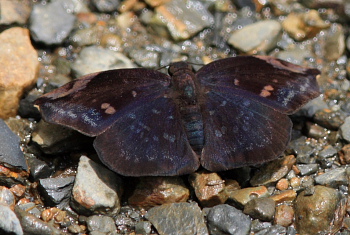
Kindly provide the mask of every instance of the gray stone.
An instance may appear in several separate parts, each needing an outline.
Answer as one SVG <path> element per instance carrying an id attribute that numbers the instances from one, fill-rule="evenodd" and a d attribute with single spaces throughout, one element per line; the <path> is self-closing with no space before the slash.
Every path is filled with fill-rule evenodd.
<path id="1" fill-rule="evenodd" d="M 272 20 L 266 20 L 260 21 L 249 25 L 240 30 L 234 31 L 228 41 L 228 43 L 241 51 L 246 53 L 251 54 L 261 51 L 266 52 L 270 50 L 275 47 L 280 37 L 282 30 L 282 26 L 278 21 Z"/>
<path id="2" fill-rule="evenodd" d="M 197 33 L 203 29 L 210 26 L 214 23 L 214 19 L 212 15 L 206 8 L 201 1 L 193 0 L 174 0 L 168 2 L 161 6 L 156 8 L 155 11 L 156 13 L 149 24 L 154 27 L 157 33 L 161 35 L 164 31 L 170 32 L 171 37 L 175 40 L 184 40 L 189 38 Z M 160 27 L 164 30 L 159 30 Z"/>
<path id="3" fill-rule="evenodd" d="M 82 49 L 77 59 L 72 65 L 72 69 L 75 75 L 75 76 L 79 77 L 88 74 L 96 72 L 114 69 L 129 68 L 133 68 L 136 66 L 128 58 L 121 53 L 98 47 L 94 46 L 89 46 L 91 47 L 86 47 Z"/>
<path id="4" fill-rule="evenodd" d="M 34 181 L 36 181 L 40 179 L 49 177 L 54 171 L 54 167 L 49 166 L 46 162 L 39 159 L 35 157 L 31 157 L 27 160 L 30 170 L 30 174 Z"/>
<path id="5" fill-rule="evenodd" d="M 6 206 L 10 207 L 14 207 L 15 203 L 16 203 L 15 198 L 13 194 L 8 188 L 4 187 L 0 187 L 0 204 Z"/>
<path id="6" fill-rule="evenodd" d="M 68 205 L 70 196 L 71 196 L 71 192 L 73 185 L 74 179 L 75 179 L 74 175 L 69 177 L 59 178 L 52 178 L 40 179 L 39 184 L 39 188 L 41 191 L 43 195 L 48 206 L 56 206 L 61 209 Z"/>
<path id="7" fill-rule="evenodd" d="M 62 233 L 56 228 L 52 225 L 43 221 L 31 214 L 21 209 L 17 206 L 15 208 L 16 217 L 17 216 L 22 226 L 23 231 L 25 235 L 39 235 L 37 234 L 44 235 L 61 235 Z"/>
<path id="8" fill-rule="evenodd" d="M 259 231 L 259 232 L 253 234 L 256 235 L 279 235 L 286 234 L 286 228 L 280 225 L 274 225 L 270 227 L 269 227 Z"/>
<path id="9" fill-rule="evenodd" d="M 336 155 L 338 151 L 332 146 L 330 145 L 328 145 L 324 147 L 323 150 L 320 151 L 318 155 L 321 158 L 328 158 L 332 157 Z"/>
<path id="10" fill-rule="evenodd" d="M 138 234 L 150 234 L 151 232 L 151 226 L 152 226 L 150 222 L 148 221 L 141 221 L 137 223 L 136 222 L 135 229 L 135 233 Z"/>
<path id="11" fill-rule="evenodd" d="M 5 206 L 0 204 L 0 233 L 2 234 L 21 235 L 23 234 L 22 228 L 20 222 L 16 216 L 16 214 L 9 208 L 11 207 Z"/>
<path id="12" fill-rule="evenodd" d="M 107 216 L 99 216 L 96 215 L 88 217 L 87 221 L 86 221 L 88 229 L 90 232 L 95 231 L 97 231 L 110 234 L 111 235 L 116 234 L 116 229 L 117 229 L 114 221 L 111 217 Z"/>
<path id="13" fill-rule="evenodd" d="M 209 231 L 211 235 L 222 235 L 226 234 L 239 235 L 250 234 L 251 221 L 249 217 L 245 215 L 239 210 L 233 207 L 225 204 L 215 206 L 209 210 L 207 217 Z"/>
<path id="14" fill-rule="evenodd" d="M 343 124 L 340 127 L 340 133 L 342 137 L 345 141 L 350 142 L 350 116 L 348 117 L 346 117 Z"/>
<path id="15" fill-rule="evenodd" d="M 180 234 L 187 235 L 207 235 L 209 234 L 204 220 L 204 216 L 198 205 L 195 203 L 187 203 L 178 203 L 166 204 L 152 208 L 147 212 L 146 217 L 153 225 L 157 230 L 160 235 L 176 235 Z"/>
<path id="16" fill-rule="evenodd" d="M 296 113 L 292 115 L 303 116 L 310 118 L 312 118 L 314 115 L 318 110 L 327 109 L 328 107 L 328 106 L 321 96 L 318 97 L 310 101 L 303 106 L 297 113 Z"/>
<path id="17" fill-rule="evenodd" d="M 28 169 L 23 153 L 20 148 L 20 138 L 10 130 L 6 123 L 1 119 L 0 120 L 0 162 L 7 164 L 14 167 L 18 167 L 24 170 Z"/>
<path id="18" fill-rule="evenodd" d="M 71 205 L 76 211 L 82 214 L 89 215 L 94 213 L 98 213 L 112 215 L 117 214 L 120 209 L 121 185 L 121 179 L 115 173 L 104 167 L 94 162 L 85 156 L 81 156 L 78 167 L 75 182 L 74 182 Z"/>
<path id="19" fill-rule="evenodd" d="M 329 187 L 336 188 L 341 185 L 348 185 L 348 174 L 350 173 L 346 173 L 350 170 L 350 167 L 349 170 L 346 168 L 335 168 L 337 169 L 332 169 L 328 171 L 327 171 L 323 174 L 319 175 L 315 177 L 315 183 L 321 185 L 327 186 Z"/>
<path id="20" fill-rule="evenodd" d="M 119 0 L 92 0 L 92 2 L 97 9 L 101 12 L 109 12 L 116 11 L 118 9 L 120 2 Z"/>
<path id="21" fill-rule="evenodd" d="M 55 1 L 44 5 L 38 4 L 34 5 L 33 10 L 30 17 L 30 29 L 32 37 L 36 41 L 42 42 L 49 45 L 62 43 L 64 39 L 68 36 L 72 29 L 73 29 L 76 18 L 73 14 L 69 13 L 64 6 L 64 2 L 60 1 Z"/>
<path id="22" fill-rule="evenodd" d="M 298 164 L 297 166 L 300 171 L 300 173 L 302 176 L 309 175 L 313 174 L 317 172 L 319 168 L 319 165 L 317 164 Z"/>
<path id="23" fill-rule="evenodd" d="M 262 221 L 270 221 L 272 220 L 275 213 L 275 202 L 273 199 L 269 198 L 256 198 L 251 200 L 245 205 L 243 213 L 248 214 L 248 215 L 255 219 L 258 219 Z"/>

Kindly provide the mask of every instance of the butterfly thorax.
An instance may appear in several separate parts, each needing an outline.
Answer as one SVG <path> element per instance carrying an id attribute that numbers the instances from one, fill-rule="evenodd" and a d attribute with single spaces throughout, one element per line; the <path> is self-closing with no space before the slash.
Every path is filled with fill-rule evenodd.
<path id="1" fill-rule="evenodd" d="M 195 75 L 192 66 L 184 62 L 178 62 L 172 64 L 169 68 L 169 73 L 172 77 L 172 85 L 174 88 L 174 93 L 173 97 L 176 103 L 181 116 L 182 121 L 187 137 L 192 148 L 195 152 L 200 153 L 204 145 L 204 139 L 203 122 L 200 107 L 198 103 L 198 87 Z"/>

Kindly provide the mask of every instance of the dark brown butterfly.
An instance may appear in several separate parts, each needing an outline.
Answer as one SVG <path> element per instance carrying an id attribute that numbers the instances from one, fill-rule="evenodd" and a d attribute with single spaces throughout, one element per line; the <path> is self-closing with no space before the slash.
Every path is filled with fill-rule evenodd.
<path id="1" fill-rule="evenodd" d="M 35 103 L 40 106 L 43 119 L 49 122 L 67 126 L 89 136 L 96 136 L 94 146 L 102 162 L 112 170 L 125 176 L 166 175 L 178 175 L 192 173 L 201 165 L 206 169 L 212 171 L 220 171 L 269 161 L 281 155 L 289 142 L 292 124 L 288 116 L 293 113 L 308 101 L 319 95 L 319 89 L 315 78 L 320 72 L 316 69 L 306 68 L 267 56 L 240 56 L 216 61 L 202 67 L 198 72 L 194 73 L 192 67 L 184 62 L 172 63 L 169 68 L 170 76 L 157 71 L 141 68 L 112 70 L 91 74 L 75 80 L 39 98 Z"/>

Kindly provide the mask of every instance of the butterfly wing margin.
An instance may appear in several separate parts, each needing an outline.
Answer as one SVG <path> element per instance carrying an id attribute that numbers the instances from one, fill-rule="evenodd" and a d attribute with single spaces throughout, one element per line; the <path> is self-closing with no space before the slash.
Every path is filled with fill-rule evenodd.
<path id="1" fill-rule="evenodd" d="M 316 69 L 306 68 L 269 56 L 239 56 L 216 61 L 204 66 L 198 71 L 196 75 L 201 84 L 208 90 L 215 90 L 220 91 L 221 88 L 231 88 L 233 92 L 250 98 L 275 109 L 288 114 L 292 114 L 308 101 L 316 97 L 320 94 L 318 85 L 315 77 L 321 72 Z"/>
<path id="2" fill-rule="evenodd" d="M 203 107 L 203 117 L 205 137 L 205 145 L 202 151 L 201 158 L 201 165 L 208 170 L 213 171 L 221 171 L 244 166 L 261 163 L 272 160 L 282 154 L 290 140 L 290 135 L 292 124 L 288 116 L 269 107 L 262 105 L 254 100 L 249 100 L 244 97 L 231 94 L 229 89 L 218 92 L 214 91 L 206 94 L 206 101 Z"/>
<path id="3" fill-rule="evenodd" d="M 137 107 L 136 107 L 128 113 L 118 118 L 114 124 L 107 130 L 95 139 L 94 146 L 102 162 L 112 170 L 120 174 L 127 176 L 167 176 L 188 174 L 193 172 L 199 168 L 199 160 L 189 144 L 183 127 L 180 115 L 173 100 L 166 97 L 160 97 Z"/>
<path id="4" fill-rule="evenodd" d="M 126 69 L 112 70 L 90 74 L 66 84 L 59 88 L 38 98 L 35 102 L 40 108 L 43 119 L 48 122 L 70 127 L 81 132 L 86 135 L 93 136 L 99 135 L 112 125 L 117 118 L 134 107 L 151 100 L 159 94 L 166 90 L 170 83 L 170 77 L 160 72 L 146 69 L 139 68 L 137 69 Z"/>

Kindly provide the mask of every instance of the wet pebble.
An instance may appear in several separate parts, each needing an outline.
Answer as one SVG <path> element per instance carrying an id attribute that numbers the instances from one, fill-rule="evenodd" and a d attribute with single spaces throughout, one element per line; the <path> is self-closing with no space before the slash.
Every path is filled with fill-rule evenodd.
<path id="1" fill-rule="evenodd" d="M 318 154 L 319 157 L 323 159 L 326 158 L 330 158 L 336 155 L 337 154 L 337 150 L 332 146 L 330 145 L 328 145 L 324 147 Z"/>
<path id="2" fill-rule="evenodd" d="M 152 224 L 157 230 L 160 235 L 169 235 L 188 234 L 207 235 L 209 234 L 204 220 L 204 215 L 197 204 L 193 202 L 191 203 L 184 203 L 178 203 L 166 204 L 152 208 L 147 212 L 146 217 Z"/>
<path id="3" fill-rule="evenodd" d="M 301 177 L 302 176 L 309 175 L 313 174 L 317 172 L 319 168 L 319 165 L 317 164 L 298 164 L 297 166 L 300 172 Z"/>
<path id="4" fill-rule="evenodd" d="M 18 219 L 16 215 L 10 208 L 10 207 L 3 205 L 0 202 L 0 230 L 1 234 L 21 235 L 23 235 L 24 234 L 19 220 Z"/>
<path id="5" fill-rule="evenodd" d="M 81 156 L 80 159 L 74 184 L 72 194 L 71 205 L 78 213 L 88 215 L 94 213 L 98 213 L 111 215 L 119 213 L 120 208 L 121 186 L 122 182 L 121 179 L 113 172 L 102 166 L 94 162 L 85 156 Z M 91 182 L 95 182 L 92 185 Z"/>
<path id="6" fill-rule="evenodd" d="M 250 232 L 251 221 L 248 216 L 244 215 L 241 211 L 233 207 L 226 204 L 218 205 L 210 209 L 207 215 L 208 226 L 210 234 L 215 235 L 229 234 L 236 235 L 248 235 Z"/>
<path id="7" fill-rule="evenodd" d="M 31 13 L 30 20 L 30 27 L 31 35 L 35 41 L 42 42 L 49 45 L 62 43 L 64 39 L 68 36 L 72 29 L 73 29 L 76 18 L 74 14 L 69 13 L 65 7 L 64 1 L 54 1 L 45 5 L 35 4 Z"/>
<path id="8" fill-rule="evenodd" d="M 254 54 L 260 51 L 267 52 L 277 45 L 276 44 L 280 37 L 282 30 L 282 26 L 278 21 L 272 20 L 266 20 L 264 21 L 260 21 L 256 23 L 251 24 L 247 26 L 243 27 L 243 29 L 233 32 L 231 36 L 228 41 L 229 44 L 243 52 L 249 54 Z"/>
<path id="9" fill-rule="evenodd" d="M 250 181 L 251 185 L 255 186 L 262 185 L 266 185 L 270 183 L 276 182 L 286 175 L 291 169 L 293 165 L 294 165 L 296 160 L 294 156 L 290 155 L 276 160 L 269 163 L 264 167 L 255 173 Z"/>
<path id="10" fill-rule="evenodd" d="M 274 218 L 274 224 L 276 224 L 286 227 L 290 226 L 293 222 L 294 218 L 294 211 L 293 207 L 288 205 L 282 204 L 283 205 L 278 205 L 276 208 Z"/>
<path id="11" fill-rule="evenodd" d="M 86 222 L 88 230 L 91 232 L 96 231 L 111 235 L 116 235 L 116 226 L 114 221 L 111 217 L 107 216 L 101 216 L 96 215 L 88 217 Z"/>
<path id="12" fill-rule="evenodd" d="M 298 115 L 307 117 L 312 118 L 318 110 L 327 109 L 328 109 L 328 105 L 327 104 L 324 100 L 323 97 L 320 96 L 310 101 L 305 105 L 295 114 L 293 115 Z"/>
<path id="13" fill-rule="evenodd" d="M 150 222 L 148 221 L 141 221 L 137 223 L 136 222 L 135 229 L 135 233 L 138 234 L 150 234 L 152 230 L 151 227 L 152 226 Z"/>
<path id="14" fill-rule="evenodd" d="M 16 215 L 19 220 L 23 230 L 24 234 L 29 235 L 39 235 L 37 234 L 44 235 L 61 235 L 61 234 L 60 230 L 56 228 L 52 225 L 48 223 L 47 223 L 33 215 L 23 210 L 16 206 L 15 211 Z"/>
<path id="15" fill-rule="evenodd" d="M 345 113 L 343 113 L 339 111 L 332 111 L 328 109 L 324 109 L 316 112 L 314 116 L 314 121 L 318 124 L 328 129 L 333 130 L 337 130 L 344 122 L 344 120 L 346 117 Z"/>
<path id="16" fill-rule="evenodd" d="M 297 215 L 295 218 L 295 223 L 297 230 L 299 234 L 312 235 L 320 233 L 327 233 L 332 231 L 336 231 L 340 228 L 342 216 L 341 215 L 345 213 L 345 207 L 340 192 L 334 189 L 319 185 L 315 187 L 314 194 L 306 196 L 304 191 L 300 193 L 294 203 L 295 213 Z"/>
<path id="17" fill-rule="evenodd" d="M 280 225 L 273 225 L 261 230 L 253 234 L 256 235 L 275 235 L 286 234 L 286 228 Z"/>
<path id="18" fill-rule="evenodd" d="M 7 187 L 1 186 L 0 187 L 0 204 L 6 206 L 10 207 L 13 211 L 15 204 L 15 199 L 14 195 Z"/>
<path id="19" fill-rule="evenodd" d="M 0 120 L 0 162 L 1 162 L 6 165 L 6 164 L 13 167 L 17 167 L 24 170 L 27 170 L 28 168 L 26 161 L 24 157 L 23 153 L 20 148 L 20 139 L 17 135 L 12 132 L 5 122 L 1 119 Z"/>
<path id="20" fill-rule="evenodd" d="M 344 31 L 342 25 L 338 24 L 332 24 L 326 35 L 326 43 L 324 47 L 326 59 L 331 60 L 336 60 L 342 56 L 344 52 L 345 48 L 345 38 Z"/>
<path id="21" fill-rule="evenodd" d="M 129 68 L 134 68 L 135 66 L 130 59 L 129 59 L 121 53 L 102 48 L 95 46 L 86 47 L 81 50 L 78 57 L 72 65 L 72 70 L 76 77 L 79 77 L 91 73 L 97 72 L 114 69 Z"/>
<path id="22" fill-rule="evenodd" d="M 13 27 L 0 33 L 0 86 L 2 91 L 0 94 L 0 118 L 7 118 L 16 115 L 20 99 L 26 90 L 34 84 L 37 78 L 37 74 L 39 67 L 38 55 L 31 43 L 28 29 L 17 27 Z M 17 49 L 21 47 L 21 51 Z"/>
<path id="23" fill-rule="evenodd" d="M 167 203 L 181 202 L 185 202 L 188 200 L 190 193 L 183 181 L 180 177 L 141 177 L 140 180 L 131 196 L 128 199 L 129 204 L 134 206 L 143 208 L 148 209 L 155 206 L 160 205 Z"/>
<path id="24" fill-rule="evenodd" d="M 243 208 L 252 198 L 257 197 L 265 197 L 270 195 L 267 188 L 265 186 L 261 186 L 259 187 L 249 187 L 241 189 L 228 192 L 228 203 L 238 207 Z"/>
<path id="25" fill-rule="evenodd" d="M 244 207 L 243 213 L 244 213 L 250 216 L 255 219 L 258 219 L 262 221 L 268 221 L 266 222 L 272 221 L 273 217 L 275 213 L 275 201 L 270 198 L 257 198 L 250 200 Z"/>
<path id="26" fill-rule="evenodd" d="M 315 177 L 315 183 L 321 185 L 327 186 L 329 187 L 336 188 L 341 185 L 348 185 L 348 178 L 350 174 L 350 169 L 346 168 L 337 168 L 335 169 L 331 169 L 327 171 L 323 174 L 319 175 Z"/>
<path id="27" fill-rule="evenodd" d="M 225 190 L 225 181 L 221 179 L 221 177 L 216 173 L 212 173 L 205 171 L 201 171 L 193 173 L 189 177 L 189 181 L 191 185 L 194 189 L 196 196 L 202 206 L 207 207 L 211 207 L 219 204 L 223 204 L 227 200 L 228 196 Z"/>
<path id="28" fill-rule="evenodd" d="M 28 158 L 27 162 L 30 169 L 30 175 L 34 181 L 38 181 L 37 180 L 49 177 L 54 172 L 54 168 L 53 166 L 49 166 L 47 162 L 41 160 L 36 157 L 32 157 Z"/>
<path id="29" fill-rule="evenodd" d="M 269 197 L 272 199 L 277 203 L 288 202 L 292 202 L 296 198 L 297 194 L 295 190 L 289 189 L 291 190 L 286 190 L 279 192 L 281 193 L 275 194 Z"/>
<path id="30" fill-rule="evenodd" d="M 54 178 L 50 178 L 40 179 L 39 182 L 39 189 L 41 190 L 42 194 L 45 199 L 46 205 L 52 206 L 56 206 L 59 208 L 63 208 L 68 205 L 75 177 L 71 176 L 69 177 L 64 177 L 60 178 L 58 177 Z"/>

